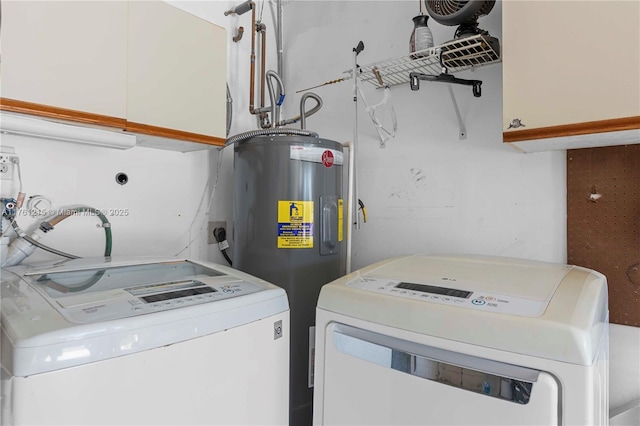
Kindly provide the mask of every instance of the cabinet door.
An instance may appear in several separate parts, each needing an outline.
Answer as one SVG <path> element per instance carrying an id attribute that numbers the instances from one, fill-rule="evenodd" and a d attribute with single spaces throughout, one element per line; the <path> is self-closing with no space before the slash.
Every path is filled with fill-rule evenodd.
<path id="1" fill-rule="evenodd" d="M 224 138 L 226 134 L 226 30 L 163 2 L 157 1 L 132 1 L 129 6 L 128 72 L 127 99 L 127 120 L 129 129 L 144 132 L 148 130 L 144 126 L 154 126 L 177 131 Z M 150 133 L 163 134 L 160 129 L 151 129 Z"/>
<path id="2" fill-rule="evenodd" d="M 579 1 L 503 1 L 503 131 L 508 132 L 600 121 L 632 118 L 631 122 L 640 123 L 640 1 Z M 514 119 L 520 120 L 525 127 L 509 129 Z"/>
<path id="3" fill-rule="evenodd" d="M 1 68 L 1 96 L 6 99 L 38 104 L 42 106 L 68 109 L 124 119 L 126 112 L 126 59 L 127 1 L 2 1 Z"/>

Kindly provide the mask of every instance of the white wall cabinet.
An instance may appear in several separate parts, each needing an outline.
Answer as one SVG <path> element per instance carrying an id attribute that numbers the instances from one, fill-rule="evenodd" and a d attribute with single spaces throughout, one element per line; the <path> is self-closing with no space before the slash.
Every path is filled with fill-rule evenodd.
<path id="1" fill-rule="evenodd" d="M 587 1 L 569 0 L 548 2 L 526 1 L 503 1 L 503 121 L 504 141 L 513 143 L 528 150 L 563 149 L 640 142 L 640 47 L 640 1 L 609 0 Z"/>
<path id="2" fill-rule="evenodd" d="M 2 93 L 1 106 L 3 110 L 120 128 L 130 132 L 223 146 L 226 133 L 226 30 L 162 1 L 102 1 L 80 2 L 56 1 L 2 1 Z"/>
<path id="3" fill-rule="evenodd" d="M 226 30 L 163 2 L 155 1 L 131 1 L 129 5 L 129 27 L 127 95 L 127 119 L 130 129 L 134 123 L 171 128 L 175 130 L 225 138 L 226 132 Z"/>
<path id="4" fill-rule="evenodd" d="M 45 110 L 53 107 L 123 119 L 126 115 L 126 83 L 127 3 L 116 1 L 76 2 L 59 1 L 5 1 L 1 3 L 2 25 L 0 36 L 1 48 L 1 93 L 3 98 L 38 104 Z"/>

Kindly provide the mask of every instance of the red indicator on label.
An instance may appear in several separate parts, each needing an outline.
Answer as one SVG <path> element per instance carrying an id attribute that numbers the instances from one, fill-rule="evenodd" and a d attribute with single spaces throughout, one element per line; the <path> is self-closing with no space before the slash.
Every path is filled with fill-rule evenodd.
<path id="1" fill-rule="evenodd" d="M 334 157 L 333 153 L 329 150 L 327 150 L 323 152 L 322 157 L 322 163 L 326 168 L 330 168 L 333 166 L 334 162 Z"/>

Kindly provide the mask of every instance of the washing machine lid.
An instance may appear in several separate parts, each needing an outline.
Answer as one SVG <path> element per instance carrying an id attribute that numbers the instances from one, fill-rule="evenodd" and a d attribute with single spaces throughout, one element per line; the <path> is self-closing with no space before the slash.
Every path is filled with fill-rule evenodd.
<path id="1" fill-rule="evenodd" d="M 488 347 L 579 364 L 590 365 L 594 359 L 602 332 L 607 322 L 607 303 L 606 280 L 602 274 L 575 266 L 497 257 L 452 255 L 417 255 L 386 260 L 355 272 L 323 287 L 319 299 L 318 308 L 407 330 Z"/>
<path id="2" fill-rule="evenodd" d="M 538 316 L 544 313 L 553 295 L 561 281 L 572 268 L 567 265 L 529 262 L 494 258 L 427 257 L 417 256 L 409 256 L 387 263 L 348 282 L 349 287 L 420 300 L 427 300 L 432 303 L 451 304 L 461 307 L 522 316 Z"/>
<path id="3" fill-rule="evenodd" d="M 94 258 L 8 268 L 2 270 L 1 316 L 2 328 L 2 366 L 16 376 L 34 374 L 124 355 L 179 342 L 239 326 L 287 311 L 288 303 L 284 290 L 257 278 L 225 266 L 184 259 Z"/>

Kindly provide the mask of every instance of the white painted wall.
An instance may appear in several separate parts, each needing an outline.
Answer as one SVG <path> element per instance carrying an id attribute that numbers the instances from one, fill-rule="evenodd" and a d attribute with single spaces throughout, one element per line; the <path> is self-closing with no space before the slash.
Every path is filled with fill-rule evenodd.
<path id="1" fill-rule="evenodd" d="M 104 211 L 112 225 L 113 241 L 112 256 L 147 255 L 207 258 L 209 248 L 206 244 L 206 227 L 210 189 L 215 178 L 217 155 L 215 149 L 183 153 L 136 147 L 126 150 L 120 150 L 42 139 L 2 134 L 1 145 L 13 147 L 21 162 L 22 190 L 27 196 L 42 195 L 52 199 L 54 211 L 78 205 L 86 205 Z M 90 216 L 74 216 L 60 223 L 41 240 L 46 245 L 79 256 L 102 256 L 104 252 L 104 231 L 97 227 L 100 219 Z M 30 233 L 43 220 L 26 215 L 18 215 L 17 221 L 21 228 Z M 18 178 L 11 181 L 2 181 L 2 196 L 14 196 L 18 189 Z M 25 263 L 60 258 L 41 250 L 37 250 Z M 127 185 L 119 185 L 114 178 L 118 172 L 124 172 L 130 177 Z"/>
<path id="2" fill-rule="evenodd" d="M 391 92 L 398 119 L 398 134 L 383 150 L 379 146 L 378 137 L 359 99 L 358 159 L 359 197 L 366 204 L 369 221 L 354 233 L 353 270 L 387 257 L 423 252 L 473 253 L 520 257 L 559 262 L 566 262 L 565 152 L 522 154 L 501 143 L 502 86 L 501 65 L 493 64 L 462 76 L 483 80 L 483 97 L 474 98 L 469 87 L 456 87 L 455 92 L 468 134 L 467 140 L 459 140 L 457 121 L 445 84 L 422 82 L 419 92 L 412 92 L 407 85 L 392 87 Z M 285 20 L 286 84 L 289 98 L 285 106 L 285 116 L 296 114 L 301 94 L 294 95 L 295 91 L 341 77 L 353 65 L 352 50 L 361 39 L 366 47 L 357 60 L 362 65 L 407 54 L 413 18 L 419 11 L 419 1 L 298 1 L 285 3 Z M 308 119 L 307 127 L 320 133 L 322 137 L 343 141 L 353 141 L 354 128 L 353 81 L 348 81 L 312 90 L 324 99 L 324 109 Z M 481 27 L 501 39 L 501 3 L 497 4 L 490 15 L 480 19 Z M 454 28 L 443 26 L 429 20 L 436 44 L 453 39 Z M 366 86 L 365 95 L 371 104 L 381 101 L 382 93 Z"/>

